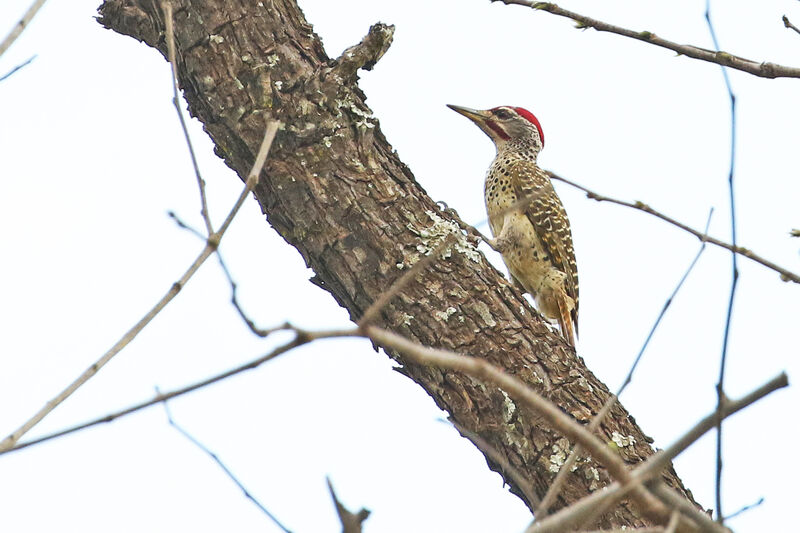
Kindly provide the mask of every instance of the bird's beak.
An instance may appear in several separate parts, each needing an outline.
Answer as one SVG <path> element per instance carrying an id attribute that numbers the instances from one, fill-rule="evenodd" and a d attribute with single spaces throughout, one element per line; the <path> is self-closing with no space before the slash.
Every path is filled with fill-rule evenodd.
<path id="1" fill-rule="evenodd" d="M 468 118 L 474 122 L 478 124 L 483 124 L 489 116 L 488 112 L 455 105 L 447 104 L 447 107 Z"/>

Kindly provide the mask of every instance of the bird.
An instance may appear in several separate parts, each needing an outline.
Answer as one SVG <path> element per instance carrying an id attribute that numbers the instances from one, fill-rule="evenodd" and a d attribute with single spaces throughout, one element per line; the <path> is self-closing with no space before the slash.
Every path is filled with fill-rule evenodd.
<path id="1" fill-rule="evenodd" d="M 571 229 L 567 215 L 546 171 L 537 165 L 537 158 L 544 145 L 544 135 L 540 122 L 533 113 L 521 107 L 501 106 L 486 110 L 479 110 L 448 104 L 449 108 L 471 120 L 494 142 L 497 154 L 486 175 L 484 194 L 493 239 L 489 239 L 489 244 L 500 253 L 510 273 L 513 283 L 524 292 L 531 294 L 539 311 L 547 320 L 557 322 L 562 335 L 570 345 L 574 347 L 578 329 L 579 282 Z"/>

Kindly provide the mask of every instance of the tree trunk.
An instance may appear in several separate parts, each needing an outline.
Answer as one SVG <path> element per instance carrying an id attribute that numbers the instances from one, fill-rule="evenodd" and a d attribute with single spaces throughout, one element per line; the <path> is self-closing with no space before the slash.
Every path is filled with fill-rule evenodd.
<path id="1" fill-rule="evenodd" d="M 244 179 L 247 175 L 264 132 L 265 120 L 271 116 L 286 124 L 277 137 L 255 193 L 271 225 L 299 252 L 316 274 L 312 281 L 329 292 L 355 321 L 408 268 L 458 226 L 431 200 L 388 144 L 357 85 L 357 69 L 370 69 L 390 44 L 394 28 L 377 23 L 360 44 L 345 51 L 338 60 L 328 58 L 319 39 L 293 0 L 207 0 L 200 2 L 173 0 L 179 79 L 192 114 L 200 120 L 215 144 L 215 152 Z M 422 344 L 449 349 L 485 359 L 521 379 L 581 422 L 587 424 L 607 399 L 609 392 L 559 336 L 553 333 L 520 295 L 459 232 L 457 243 L 387 305 L 379 317 L 384 326 Z M 571 444 L 539 420 L 536 414 L 517 405 L 502 391 L 460 374 L 412 364 L 393 354 L 402 366 L 402 372 L 421 385 L 458 426 L 481 436 L 527 479 L 540 498 L 544 494 Z M 163 13 L 155 0 L 108 0 L 100 7 L 100 24 L 154 46 L 166 57 Z M 650 441 L 623 408 L 616 406 L 601 429 L 609 439 L 614 432 L 633 439 L 619 451 L 624 460 L 634 465 L 654 453 Z M 564 507 L 609 483 L 608 473 L 591 459 L 582 458 L 568 479 L 554 508 Z M 652 526 L 631 503 L 625 501 L 601 518 L 595 527 Z M 692 500 L 671 468 L 663 474 L 667 482 Z M 513 479 L 487 458 L 490 467 L 500 472 L 515 494 L 525 498 Z"/>

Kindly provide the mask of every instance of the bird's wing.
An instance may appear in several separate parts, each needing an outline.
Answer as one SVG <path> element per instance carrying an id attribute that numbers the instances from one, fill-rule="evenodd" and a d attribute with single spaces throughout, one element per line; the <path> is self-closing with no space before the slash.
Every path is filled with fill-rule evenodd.
<path id="1" fill-rule="evenodd" d="M 576 302 L 571 315 L 577 332 L 578 319 L 578 298 L 579 290 L 578 275 L 570 225 L 564 208 L 546 172 L 530 161 L 517 161 L 510 167 L 511 183 L 517 198 L 524 202 L 525 197 L 530 199 L 524 210 L 555 267 L 567 275 L 565 291 Z"/>

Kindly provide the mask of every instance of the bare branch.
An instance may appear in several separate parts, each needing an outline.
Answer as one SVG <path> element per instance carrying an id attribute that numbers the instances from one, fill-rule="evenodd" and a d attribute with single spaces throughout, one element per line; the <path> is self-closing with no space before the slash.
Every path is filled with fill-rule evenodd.
<path id="1" fill-rule="evenodd" d="M 172 103 L 175 108 L 189 151 L 196 177 L 200 195 L 201 203 L 201 214 L 206 227 L 207 235 L 210 236 L 213 232 L 213 227 L 210 218 L 205 190 L 205 182 L 202 177 L 195 153 L 181 107 L 177 75 L 176 51 L 174 33 L 173 9 L 170 1 L 166 0 L 161 3 L 162 12 L 164 12 L 168 58 L 170 64 L 173 93 Z"/>
<path id="2" fill-rule="evenodd" d="M 110 349 L 99 359 L 20 427 L 0 442 L 0 454 L 14 447 L 21 437 L 37 424 L 93 376 L 137 336 L 168 303 L 174 298 L 208 258 L 217 248 L 222 237 L 247 196 L 257 182 L 279 124 L 275 121 L 268 121 L 263 142 L 242 193 L 223 224 L 219 231 L 209 236 L 205 247 L 183 275 L 152 308 Z"/>
<path id="3" fill-rule="evenodd" d="M 729 340 L 730 327 L 734 302 L 738 281 L 738 272 L 737 253 L 731 252 L 732 266 L 732 277 L 725 323 L 722 349 L 718 382 L 716 386 L 718 400 L 717 407 L 716 473 L 716 498 L 717 520 L 722 525 L 724 518 L 722 507 L 721 487 L 722 465 L 722 418 L 721 414 L 722 406 L 726 398 L 724 391 L 724 380 Z M 727 71 L 723 66 L 721 70 L 730 101 L 730 114 L 731 118 L 730 133 L 730 149 L 728 182 L 732 247 L 737 249 L 737 236 L 734 179 L 736 144 L 736 101 Z M 706 0 L 705 17 L 714 46 L 719 48 L 715 30 L 710 15 L 710 1 Z"/>
<path id="4" fill-rule="evenodd" d="M 46 0 L 35 0 L 22 17 L 14 26 L 6 37 L 0 44 L 0 55 L 1 57 L 19 36 L 31 21 L 41 7 L 42 7 Z"/>
<path id="5" fill-rule="evenodd" d="M 18 444 L 12 448 L 0 450 L 0 455 L 16 451 L 48 441 L 98 425 L 103 424 L 166 401 L 200 389 L 246 371 L 252 370 L 269 361 L 293 349 L 318 339 L 358 335 L 356 329 L 318 332 L 307 332 L 288 325 L 274 330 L 283 329 L 295 331 L 296 335 L 294 339 L 253 360 L 236 367 L 175 390 L 162 394 L 158 394 L 153 398 L 118 411 L 107 414 L 87 422 L 83 423 L 34 439 Z"/>
<path id="6" fill-rule="evenodd" d="M 243 493 L 246 498 L 250 500 L 279 528 L 286 533 L 292 532 L 282 524 L 256 497 L 252 495 L 233 473 L 218 456 L 181 426 L 176 423 L 169 408 L 168 404 L 165 400 L 163 403 L 168 419 L 168 423 L 187 439 L 211 458 L 239 488 Z M 157 394 L 160 395 L 160 391 L 156 390 Z"/>
<path id="7" fill-rule="evenodd" d="M 525 531 L 538 533 L 559 532 L 567 530 L 585 519 L 587 515 L 599 515 L 626 496 L 636 484 L 640 484 L 656 476 L 678 455 L 715 426 L 718 413 L 714 411 L 701 420 L 669 447 L 656 453 L 631 471 L 631 481 L 627 483 L 614 482 L 602 491 L 598 491 L 580 500 L 569 507 L 560 510 L 541 521 L 536 522 Z M 749 394 L 737 400 L 726 402 L 723 409 L 723 418 L 730 416 L 754 403 L 772 392 L 788 385 L 788 379 L 785 373 L 781 373 Z M 692 513 L 692 520 L 705 530 L 719 532 L 728 531 L 692 505 L 689 501 L 670 491 L 675 498 L 686 504 L 686 512 Z"/>
<path id="8" fill-rule="evenodd" d="M 682 45 L 662 38 L 649 31 L 635 31 L 605 23 L 562 8 L 555 4 L 546 2 L 537 2 L 529 0 L 489 0 L 493 1 L 501 1 L 505 4 L 514 4 L 548 12 L 555 15 L 568 18 L 575 21 L 580 29 L 592 28 L 598 31 L 616 34 L 672 50 L 681 55 L 743 71 L 759 77 L 770 78 L 787 77 L 796 78 L 800 77 L 800 68 L 784 66 L 769 62 L 761 63 L 722 51 L 714 51 L 691 45 Z"/>
<path id="9" fill-rule="evenodd" d="M 551 172 L 547 172 L 550 178 L 563 182 L 585 192 L 588 198 L 601 202 L 607 202 L 635 209 L 647 213 L 667 222 L 693 235 L 702 241 L 706 241 L 717 246 L 743 256 L 779 273 L 783 281 L 791 281 L 800 284 L 800 276 L 763 258 L 746 248 L 729 244 L 692 228 L 654 209 L 648 205 L 638 201 L 634 202 L 629 202 L 608 197 L 595 192 L 583 186 Z"/>
<path id="10" fill-rule="evenodd" d="M 675 533 L 676 530 L 679 523 L 680 515 L 679 511 L 674 510 L 670 518 L 670 521 L 665 529 L 664 533 Z"/>
<path id="11" fill-rule="evenodd" d="M 614 478 L 627 483 L 631 478 L 626 466 L 619 457 L 602 441 L 552 403 L 541 396 L 518 379 L 506 373 L 484 360 L 478 358 L 464 356 L 450 351 L 425 347 L 395 333 L 368 325 L 365 329 L 368 336 L 383 347 L 399 351 L 408 358 L 420 364 L 426 364 L 463 372 L 471 376 L 489 381 L 542 416 L 549 424 L 569 439 L 581 443 L 598 462 L 608 469 Z M 640 485 L 631 489 L 643 512 L 657 520 L 667 521 L 668 513 L 665 507 Z"/>

